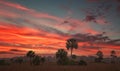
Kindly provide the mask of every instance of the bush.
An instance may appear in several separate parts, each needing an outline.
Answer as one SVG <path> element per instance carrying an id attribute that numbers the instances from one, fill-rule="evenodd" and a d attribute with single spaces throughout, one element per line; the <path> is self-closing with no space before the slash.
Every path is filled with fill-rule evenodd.
<path id="1" fill-rule="evenodd" d="M 67 53 L 64 49 L 60 49 L 56 52 L 57 64 L 62 65 L 68 65 L 69 61 L 68 56 L 67 58 Z"/>
<path id="2" fill-rule="evenodd" d="M 23 59 L 22 58 L 18 58 L 14 61 L 17 63 L 22 64 L 23 63 Z"/>
<path id="3" fill-rule="evenodd" d="M 45 57 L 43 57 L 40 59 L 42 64 L 45 63 L 46 60 Z"/>
<path id="4" fill-rule="evenodd" d="M 83 60 L 80 60 L 78 63 L 78 65 L 85 65 L 86 67 L 87 63 L 87 62 Z"/>
<path id="5" fill-rule="evenodd" d="M 103 58 L 95 58 L 95 62 L 98 63 L 102 62 Z"/>
<path id="6" fill-rule="evenodd" d="M 77 62 L 73 60 L 70 60 L 69 63 L 69 65 L 77 65 Z"/>
<path id="7" fill-rule="evenodd" d="M 76 55 L 72 55 L 72 59 L 76 59 L 78 57 Z"/>
<path id="8" fill-rule="evenodd" d="M 10 63 L 8 63 L 4 60 L 0 60 L 0 65 L 10 65 Z"/>
<path id="9" fill-rule="evenodd" d="M 57 64 L 62 65 L 77 65 L 78 62 L 77 62 L 73 60 L 71 60 L 67 58 L 63 59 L 59 59 L 57 62 Z"/>
<path id="10" fill-rule="evenodd" d="M 66 58 L 58 59 L 57 62 L 58 65 L 68 65 L 69 64 L 69 60 L 66 56 Z"/>
<path id="11" fill-rule="evenodd" d="M 40 61 L 40 57 L 36 55 L 33 59 L 32 62 L 32 64 L 36 65 L 40 65 L 41 59 Z"/>

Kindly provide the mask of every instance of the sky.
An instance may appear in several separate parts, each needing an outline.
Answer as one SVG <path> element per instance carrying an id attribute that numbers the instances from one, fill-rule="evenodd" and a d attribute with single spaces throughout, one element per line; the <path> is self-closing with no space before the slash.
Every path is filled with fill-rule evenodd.
<path id="1" fill-rule="evenodd" d="M 120 19 L 120 0 L 0 0 L 0 58 L 5 58 L 19 56 L 24 56 L 28 51 L 32 50 L 36 52 L 36 54 L 41 55 L 45 55 L 54 54 L 56 53 L 58 49 L 65 49 L 69 53 L 71 52 L 66 49 L 66 40 L 71 38 L 75 38 L 78 42 L 79 47 L 78 48 L 73 50 L 73 54 L 90 56 L 95 55 L 98 50 L 104 51 L 103 52 L 105 56 L 109 56 L 110 55 L 110 51 L 115 50 L 118 56 L 120 56 Z"/>

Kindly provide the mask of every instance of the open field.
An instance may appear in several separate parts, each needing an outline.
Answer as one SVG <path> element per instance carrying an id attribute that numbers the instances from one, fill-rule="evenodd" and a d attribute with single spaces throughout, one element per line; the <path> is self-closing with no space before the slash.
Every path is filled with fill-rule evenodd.
<path id="1" fill-rule="evenodd" d="M 0 71 L 120 71 L 120 64 L 104 64 L 100 63 L 102 64 L 97 64 L 95 63 L 89 64 L 86 66 L 78 66 L 76 65 L 72 66 L 74 65 L 68 66 L 63 66 L 57 65 L 53 63 L 51 64 L 47 64 L 36 66 L 32 66 L 28 64 L 14 64 L 7 66 L 0 66 Z"/>

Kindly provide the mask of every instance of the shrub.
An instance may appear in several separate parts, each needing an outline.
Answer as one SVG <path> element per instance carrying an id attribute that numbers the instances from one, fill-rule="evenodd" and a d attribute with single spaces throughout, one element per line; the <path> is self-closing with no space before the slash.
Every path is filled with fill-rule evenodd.
<path id="1" fill-rule="evenodd" d="M 69 64 L 69 60 L 66 56 L 66 58 L 58 59 L 57 62 L 58 65 L 68 65 Z"/>
<path id="2" fill-rule="evenodd" d="M 72 59 L 76 59 L 78 57 L 76 55 L 72 55 Z"/>
<path id="3" fill-rule="evenodd" d="M 23 63 L 23 59 L 21 58 L 17 58 L 15 61 L 15 62 L 20 64 Z"/>
<path id="4" fill-rule="evenodd" d="M 42 64 L 45 63 L 46 60 L 45 57 L 43 57 L 40 59 Z"/>
<path id="5" fill-rule="evenodd" d="M 69 65 L 77 65 L 77 62 L 73 60 L 70 60 L 69 63 Z"/>
<path id="6" fill-rule="evenodd" d="M 67 52 L 63 49 L 60 49 L 56 52 L 57 64 L 62 65 L 67 65 L 69 62 L 69 60 L 67 56 Z"/>
<path id="7" fill-rule="evenodd" d="M 32 62 L 33 65 L 40 65 L 41 59 L 40 61 L 40 57 L 36 55 L 33 59 Z"/>
<path id="8" fill-rule="evenodd" d="M 10 65 L 10 63 L 8 63 L 4 60 L 0 60 L 0 65 Z"/>
<path id="9" fill-rule="evenodd" d="M 102 62 L 103 58 L 95 58 L 95 62 L 98 63 Z"/>
<path id="10" fill-rule="evenodd" d="M 87 63 L 87 62 L 83 60 L 80 60 L 78 63 L 78 65 L 85 65 L 86 67 Z"/>

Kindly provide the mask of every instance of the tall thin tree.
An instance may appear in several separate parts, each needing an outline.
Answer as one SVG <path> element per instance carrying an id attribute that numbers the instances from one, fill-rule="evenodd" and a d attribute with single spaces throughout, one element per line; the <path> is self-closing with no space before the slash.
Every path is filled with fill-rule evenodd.
<path id="1" fill-rule="evenodd" d="M 71 57 L 72 55 L 72 53 L 74 48 L 77 49 L 78 48 L 78 44 L 76 39 L 72 38 L 70 39 L 68 39 L 66 43 L 66 47 L 69 51 L 70 48 L 71 52 Z"/>

